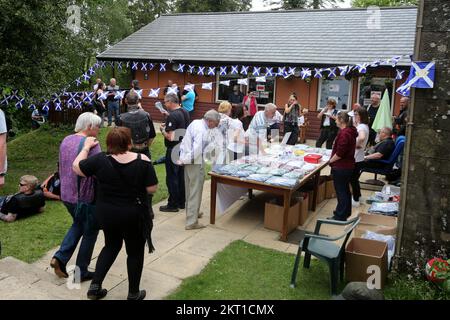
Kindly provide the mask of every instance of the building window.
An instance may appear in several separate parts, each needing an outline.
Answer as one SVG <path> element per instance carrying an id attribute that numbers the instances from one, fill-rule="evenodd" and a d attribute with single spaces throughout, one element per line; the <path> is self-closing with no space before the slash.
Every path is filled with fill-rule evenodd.
<path id="1" fill-rule="evenodd" d="M 275 95 L 275 77 L 267 77 L 265 82 L 256 82 L 256 79 L 254 77 L 248 78 L 249 86 L 239 85 L 237 80 L 246 78 L 241 75 L 229 75 L 223 76 L 217 75 L 217 102 L 226 101 L 229 99 L 229 95 L 233 93 L 233 87 L 238 84 L 240 91 L 245 96 L 249 90 L 255 92 L 258 105 L 264 105 L 268 103 L 273 103 Z M 220 81 L 226 81 L 230 79 L 230 86 L 220 85 Z M 264 77 L 264 74 L 260 75 Z"/>
<path id="2" fill-rule="evenodd" d="M 374 77 L 366 76 L 360 78 L 359 92 L 359 96 L 358 101 L 361 106 L 368 107 L 371 102 L 371 98 L 372 94 L 379 94 L 381 98 L 387 88 L 391 102 L 393 105 L 393 94 L 392 96 L 394 85 L 394 79 L 385 77 Z"/>
<path id="3" fill-rule="evenodd" d="M 346 80 L 344 77 L 338 77 L 333 79 L 321 79 L 319 85 L 319 90 L 318 109 L 324 108 L 327 104 L 328 99 L 334 99 L 337 103 L 337 110 L 348 110 L 352 109 L 348 106 L 351 104 L 351 81 Z"/>

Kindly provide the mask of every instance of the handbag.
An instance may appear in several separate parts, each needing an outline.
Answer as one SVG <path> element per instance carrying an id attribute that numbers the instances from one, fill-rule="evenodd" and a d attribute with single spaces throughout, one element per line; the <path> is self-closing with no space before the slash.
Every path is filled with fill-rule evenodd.
<path id="1" fill-rule="evenodd" d="M 93 204 L 85 202 L 80 199 L 80 193 L 81 179 L 82 179 L 79 175 L 77 178 L 77 203 L 75 208 L 74 219 L 83 222 L 85 229 L 85 233 L 94 232 L 98 231 L 100 228 L 97 220 L 95 214 L 96 206 Z M 86 138 L 84 136 L 79 145 L 78 154 L 80 153 L 84 145 Z"/>

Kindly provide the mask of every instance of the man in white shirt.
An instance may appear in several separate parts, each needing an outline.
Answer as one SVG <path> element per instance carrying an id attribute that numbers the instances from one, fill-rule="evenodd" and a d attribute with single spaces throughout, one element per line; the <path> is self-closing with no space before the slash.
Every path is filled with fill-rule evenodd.
<path id="1" fill-rule="evenodd" d="M 3 111 L 4 110 L 0 110 L 0 188 L 4 186 L 5 182 L 5 177 L 7 170 L 7 138 L 8 132 L 7 128 L 5 115 Z"/>
<path id="2" fill-rule="evenodd" d="M 219 113 L 214 110 L 210 110 L 204 115 L 203 119 L 193 121 L 188 127 L 180 147 L 180 164 L 185 166 L 184 167 L 186 198 L 186 230 L 190 230 L 204 228 L 205 226 L 198 223 L 198 219 L 202 217 L 199 215 L 205 176 L 204 153 L 209 143 L 214 143 L 214 135 L 218 134 L 215 129 L 219 124 L 221 118 Z"/>

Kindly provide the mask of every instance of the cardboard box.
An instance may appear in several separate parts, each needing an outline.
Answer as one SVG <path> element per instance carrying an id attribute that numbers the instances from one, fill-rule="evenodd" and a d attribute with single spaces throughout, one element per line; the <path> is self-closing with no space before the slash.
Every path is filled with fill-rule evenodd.
<path id="1" fill-rule="evenodd" d="M 367 269 L 372 266 L 376 266 L 379 267 L 380 273 L 380 277 L 379 282 L 381 286 L 380 288 L 383 289 L 385 284 L 388 270 L 388 248 L 387 243 L 378 241 L 359 238 L 353 238 L 347 246 L 345 258 L 346 266 L 345 268 L 346 272 L 346 281 L 351 282 L 367 282 L 369 277 L 373 278 L 374 272 Z"/>
<path id="2" fill-rule="evenodd" d="M 299 226 L 303 226 L 305 223 L 308 217 L 309 211 L 309 201 L 308 194 L 305 194 L 303 198 L 300 198 L 299 205 L 299 217 L 298 224 Z"/>
<path id="3" fill-rule="evenodd" d="M 337 197 L 333 182 L 332 177 L 329 178 L 332 178 L 326 181 L 325 192 L 325 198 L 328 199 L 332 199 Z"/>
<path id="4" fill-rule="evenodd" d="M 386 216 L 374 214 L 360 213 L 359 215 L 361 219 L 360 223 L 358 225 L 355 229 L 355 236 L 359 238 L 367 231 L 371 231 L 379 234 L 396 236 L 397 230 L 397 224 L 398 222 L 397 217 Z"/>
<path id="5" fill-rule="evenodd" d="M 284 209 L 281 201 L 278 200 L 274 203 L 269 202 L 265 204 L 264 227 L 268 229 L 277 231 L 282 232 Z M 288 215 L 288 233 L 297 228 L 299 220 L 299 211 L 300 203 L 295 201 L 295 204 L 291 205 Z"/>

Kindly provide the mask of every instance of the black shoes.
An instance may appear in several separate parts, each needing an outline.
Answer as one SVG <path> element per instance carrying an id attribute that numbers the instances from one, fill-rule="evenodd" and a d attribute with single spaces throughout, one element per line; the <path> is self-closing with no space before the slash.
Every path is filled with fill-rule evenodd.
<path id="1" fill-rule="evenodd" d="M 87 273 L 82 276 L 81 277 L 80 281 L 83 282 L 89 281 L 93 279 L 94 273 L 95 272 L 92 272 L 88 271 Z"/>
<path id="2" fill-rule="evenodd" d="M 166 206 L 162 206 L 158 209 L 162 212 L 179 212 L 179 209 L 175 207 L 171 207 L 167 205 Z"/>
<path id="3" fill-rule="evenodd" d="M 100 285 L 95 284 L 91 284 L 89 289 L 87 293 L 87 298 L 91 300 L 98 300 L 102 299 L 107 295 L 107 291 L 106 289 L 102 289 Z"/>
<path id="4" fill-rule="evenodd" d="M 146 292 L 145 290 L 141 290 L 141 291 L 135 294 L 129 294 L 127 298 L 127 300 L 143 300 L 146 296 Z"/>
<path id="5" fill-rule="evenodd" d="M 53 257 L 50 263 L 50 265 L 54 270 L 55 274 L 60 278 L 68 278 L 69 275 L 68 274 L 66 270 L 66 266 L 58 259 L 59 258 Z"/>

